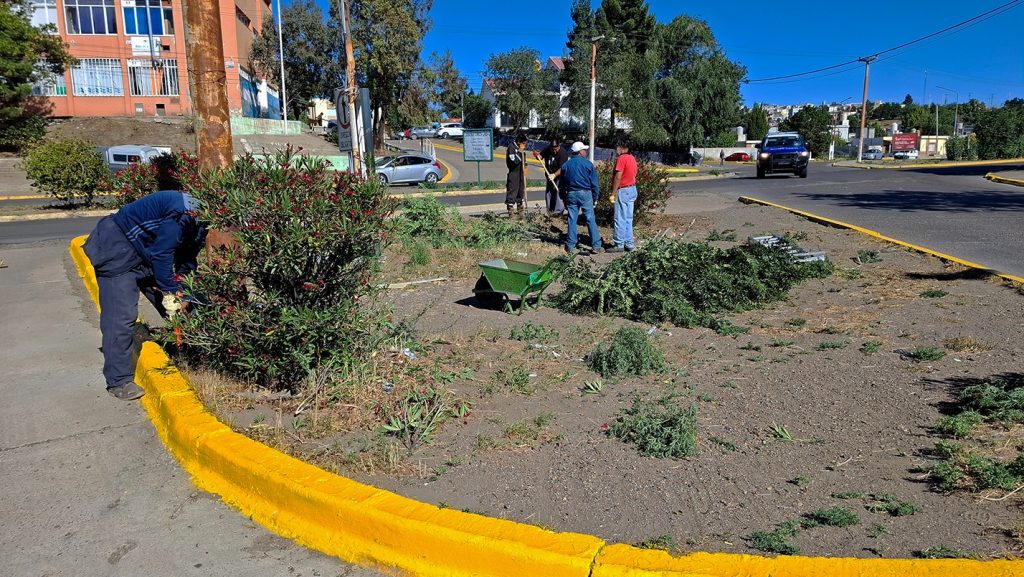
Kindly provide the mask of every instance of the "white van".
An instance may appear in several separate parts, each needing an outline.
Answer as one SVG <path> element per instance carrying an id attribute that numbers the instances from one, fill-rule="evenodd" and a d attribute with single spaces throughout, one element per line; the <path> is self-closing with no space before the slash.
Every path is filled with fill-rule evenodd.
<path id="1" fill-rule="evenodd" d="M 435 136 L 443 139 L 454 138 L 463 138 L 463 127 L 461 123 L 442 123 L 435 132 Z"/>
<path id="2" fill-rule="evenodd" d="M 171 147 L 140 145 L 120 145 L 99 149 L 106 163 L 112 172 L 117 172 L 132 164 L 143 163 L 148 163 L 160 156 L 171 153 Z"/>

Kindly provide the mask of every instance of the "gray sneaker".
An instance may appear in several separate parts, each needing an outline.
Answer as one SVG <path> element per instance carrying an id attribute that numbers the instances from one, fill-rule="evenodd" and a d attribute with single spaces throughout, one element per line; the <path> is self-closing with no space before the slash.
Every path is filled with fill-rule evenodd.
<path id="1" fill-rule="evenodd" d="M 114 387 L 108 387 L 107 392 L 116 398 L 125 401 L 129 401 L 138 399 L 144 396 L 145 392 L 143 389 L 133 382 Z"/>
<path id="2" fill-rule="evenodd" d="M 626 249 L 622 246 L 617 245 L 611 247 L 606 250 L 606 252 L 611 253 L 620 253 L 625 251 Z"/>

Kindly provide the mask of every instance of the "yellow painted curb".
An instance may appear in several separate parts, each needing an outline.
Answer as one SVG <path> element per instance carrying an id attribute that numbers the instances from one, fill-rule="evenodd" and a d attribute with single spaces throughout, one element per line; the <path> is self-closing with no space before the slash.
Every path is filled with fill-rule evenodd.
<path id="1" fill-rule="evenodd" d="M 985 175 L 986 180 L 987 179 L 994 182 L 1011 185 L 1024 187 L 1024 180 L 1015 179 L 1003 177 L 995 173 L 989 173 Z"/>
<path id="2" fill-rule="evenodd" d="M 823 217 L 807 212 L 747 196 L 741 196 L 738 201 L 750 204 L 758 204 L 784 210 L 806 218 L 810 220 L 837 227 L 856 231 L 866 235 L 916 251 L 933 256 L 971 268 L 1018 283 L 1024 284 L 1024 278 L 997 271 L 989 267 L 924 247 L 887 236 L 872 230 L 840 221 Z"/>
<path id="3" fill-rule="evenodd" d="M 676 559 L 663 552 L 640 550 L 626 545 L 608 545 L 594 536 L 571 533 L 556 533 L 538 527 L 436 507 L 334 475 L 272 449 L 229 429 L 204 408 L 188 383 L 157 344 L 147 341 L 141 348 L 135 378 L 147 393 L 141 400 L 159 436 L 199 488 L 221 496 L 223 500 L 273 532 L 349 562 L 401 570 L 415 576 L 446 577 L 685 577 L 940 577 L 1001 577 L 1024 576 L 1024 562 L 947 560 L 895 560 L 788 557 L 766 558 L 744 555 L 698 553 Z M 86 236 L 71 240 L 70 253 L 97 308 L 98 292 L 93 268 L 82 249 Z"/>
<path id="4" fill-rule="evenodd" d="M 14 195 L 10 196 L 0 196 L 0 201 L 8 201 L 31 200 L 53 200 L 52 197 L 41 195 Z"/>
<path id="5" fill-rule="evenodd" d="M 1016 159 L 993 160 L 983 161 L 949 161 L 930 163 L 922 163 L 895 165 L 866 165 L 833 163 L 832 167 L 867 169 L 908 169 L 931 168 L 962 167 L 987 166 L 993 166 L 1024 163 L 1024 159 L 1020 158 Z"/>
<path id="6" fill-rule="evenodd" d="M 434 158 L 444 166 L 447 171 L 446 175 L 438 181 L 439 184 L 443 184 L 448 182 L 451 178 L 453 173 L 452 167 L 439 158 Z"/>
<path id="7" fill-rule="evenodd" d="M 1024 575 L 1024 562 L 999 560 L 986 562 L 966 560 L 815 558 L 784 556 L 770 558 L 748 555 L 713 553 L 695 553 L 681 557 L 674 557 L 663 551 L 643 550 L 627 545 L 607 545 L 599 554 L 595 562 L 591 577 L 832 577 L 1007 577 Z"/>

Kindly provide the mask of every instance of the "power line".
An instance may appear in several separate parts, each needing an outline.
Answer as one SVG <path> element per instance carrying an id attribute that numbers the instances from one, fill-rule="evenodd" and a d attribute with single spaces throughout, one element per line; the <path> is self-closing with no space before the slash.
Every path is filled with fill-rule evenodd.
<path id="1" fill-rule="evenodd" d="M 899 50 L 949 32 L 967 28 L 1011 9 L 1021 4 L 1024 0 L 1011 0 L 1011 1 L 983 13 L 940 30 L 873 54 L 867 58 L 875 59 L 882 55 Z M 744 83 L 763 83 L 807 76 L 851 65 L 864 61 L 860 58 L 830 66 L 809 71 L 773 77 L 745 80 Z M 884 59 L 892 58 L 894 55 Z"/>

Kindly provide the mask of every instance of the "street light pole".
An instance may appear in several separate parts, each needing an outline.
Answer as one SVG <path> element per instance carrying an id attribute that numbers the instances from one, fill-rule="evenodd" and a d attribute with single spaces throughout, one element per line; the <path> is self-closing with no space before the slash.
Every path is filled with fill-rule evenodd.
<path id="1" fill-rule="evenodd" d="M 279 50 L 280 67 L 281 89 L 281 107 L 283 127 L 284 134 L 287 134 L 287 100 L 285 82 L 285 72 L 283 48 L 283 38 L 282 34 L 283 26 L 283 13 L 281 10 L 280 0 L 277 0 L 278 24 Z"/>
<path id="2" fill-rule="evenodd" d="M 860 132 L 859 137 L 857 162 L 861 163 L 864 149 L 864 142 L 866 134 L 866 127 L 868 96 L 869 74 L 870 63 L 875 60 L 878 56 L 870 56 L 857 59 L 865 63 L 865 70 L 863 86 L 863 92 L 862 109 L 860 121 Z"/>
<path id="3" fill-rule="evenodd" d="M 955 111 L 954 123 L 953 130 L 953 136 L 959 136 L 958 132 L 958 128 L 959 122 L 958 123 L 959 111 L 959 95 L 957 90 L 947 88 L 939 86 L 935 87 L 945 91 L 954 93 L 956 106 Z"/>
<path id="4" fill-rule="evenodd" d="M 595 129 L 596 121 L 596 64 L 597 42 L 605 37 L 604 34 L 591 38 L 592 48 L 591 71 L 590 111 L 589 136 L 589 158 L 593 164 L 595 161 L 594 155 L 595 153 L 595 137 L 596 133 Z"/>

